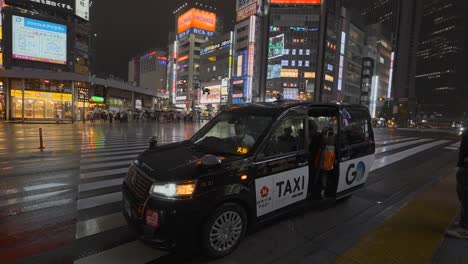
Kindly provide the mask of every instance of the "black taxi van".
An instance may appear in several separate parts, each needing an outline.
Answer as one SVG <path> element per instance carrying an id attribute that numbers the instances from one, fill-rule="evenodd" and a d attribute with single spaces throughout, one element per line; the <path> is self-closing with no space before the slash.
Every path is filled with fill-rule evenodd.
<path id="1" fill-rule="evenodd" d="M 201 248 L 205 254 L 214 257 L 222 257 L 232 252 L 239 244 L 248 228 L 284 214 L 314 200 L 347 198 L 364 185 L 374 161 L 375 145 L 370 115 L 367 108 L 357 105 L 295 103 L 278 102 L 234 106 L 222 112 L 209 122 L 188 141 L 158 146 L 154 137 L 150 141 L 150 147 L 132 163 L 123 184 L 123 212 L 129 224 L 137 230 L 142 240 L 162 249 L 193 247 Z"/>

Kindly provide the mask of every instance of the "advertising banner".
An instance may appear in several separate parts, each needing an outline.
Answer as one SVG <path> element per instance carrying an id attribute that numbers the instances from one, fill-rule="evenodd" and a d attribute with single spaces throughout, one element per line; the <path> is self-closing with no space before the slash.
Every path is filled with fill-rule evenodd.
<path id="1" fill-rule="evenodd" d="M 271 79 L 280 78 L 281 76 L 282 66 L 280 64 L 277 64 L 273 65 L 268 65 L 267 79 Z"/>
<path id="2" fill-rule="evenodd" d="M 248 5 L 244 6 L 236 11 L 236 22 L 238 23 L 244 20 L 253 15 L 256 15 L 257 13 L 258 7 L 258 3 L 256 0 L 254 1 Z"/>
<path id="3" fill-rule="evenodd" d="M 41 8 L 52 9 L 63 12 L 64 13 L 74 14 L 75 10 L 75 0 L 5 0 L 4 2 L 8 5 L 16 6 L 20 5 L 21 6 L 33 5 L 38 7 Z"/>
<path id="4" fill-rule="evenodd" d="M 277 36 L 269 38 L 268 57 L 270 59 L 271 59 L 283 56 L 284 50 L 284 34 L 282 34 Z"/>
<path id="5" fill-rule="evenodd" d="M 12 21 L 12 36 L 13 34 L 12 41 L 13 46 L 12 53 L 13 58 L 17 59 L 35 61 L 58 64 L 67 64 L 67 26 L 39 20 L 16 16 L 12 16 Z"/>
<path id="6" fill-rule="evenodd" d="M 178 21 L 178 35 L 192 28 L 194 28 L 205 31 L 212 32 L 216 32 L 216 14 L 211 12 L 201 10 L 194 8 L 192 8 L 185 13 L 179 16 Z"/>
<path id="7" fill-rule="evenodd" d="M 205 87 L 205 89 L 209 89 L 210 93 L 209 91 L 210 94 L 206 93 L 204 95 L 200 88 L 199 92 L 199 96 L 200 104 L 219 104 L 221 101 L 221 86 L 217 85 L 218 86 L 211 86 Z"/>

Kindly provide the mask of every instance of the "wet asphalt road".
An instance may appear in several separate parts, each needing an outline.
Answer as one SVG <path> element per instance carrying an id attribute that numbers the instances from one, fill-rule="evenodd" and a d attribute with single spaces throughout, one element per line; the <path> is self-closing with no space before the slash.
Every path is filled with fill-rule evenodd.
<path id="1" fill-rule="evenodd" d="M 0 263 L 172 263 L 176 262 L 203 263 L 205 259 L 198 257 L 185 258 L 150 248 L 135 240 L 135 236 L 126 226 L 120 213 L 120 183 L 131 160 L 147 146 L 147 140 L 150 136 L 157 135 L 161 144 L 187 139 L 199 128 L 200 124 L 183 123 L 173 124 L 138 123 L 37 125 L 31 124 L 0 124 Z M 314 209 L 274 222 L 248 236 L 236 252 L 227 258 L 211 263 L 330 263 L 365 234 L 380 224 L 399 209 L 412 195 L 440 177 L 454 172 L 458 136 L 454 133 L 424 130 L 420 131 L 376 129 L 377 153 L 377 167 L 372 171 L 366 188 L 346 202 Z M 46 150 L 39 150 L 38 128 L 43 127 Z"/>

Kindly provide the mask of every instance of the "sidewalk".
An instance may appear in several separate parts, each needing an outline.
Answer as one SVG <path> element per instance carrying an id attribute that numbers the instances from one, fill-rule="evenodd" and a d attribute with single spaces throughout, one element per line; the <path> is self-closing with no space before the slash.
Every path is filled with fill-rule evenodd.
<path id="1" fill-rule="evenodd" d="M 451 224 L 458 213 L 459 207 L 455 190 L 456 180 L 454 175 L 450 175 L 443 178 L 429 189 L 418 194 L 402 207 L 398 213 L 390 218 L 381 226 L 363 238 L 340 257 L 336 259 L 336 263 L 342 264 L 393 263 L 438 263 L 445 264 L 468 263 L 468 240 L 458 240 L 445 237 L 445 229 Z"/>

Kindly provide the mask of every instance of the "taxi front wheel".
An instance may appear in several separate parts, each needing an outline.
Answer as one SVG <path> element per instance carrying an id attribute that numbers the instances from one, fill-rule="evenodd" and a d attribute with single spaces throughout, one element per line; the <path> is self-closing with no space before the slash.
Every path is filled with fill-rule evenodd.
<path id="1" fill-rule="evenodd" d="M 226 203 L 217 208 L 211 216 L 205 222 L 202 233 L 202 243 L 205 254 L 211 257 L 217 258 L 225 256 L 230 254 L 237 248 L 245 234 L 247 225 L 247 219 L 245 210 L 240 205 L 233 203 Z"/>

